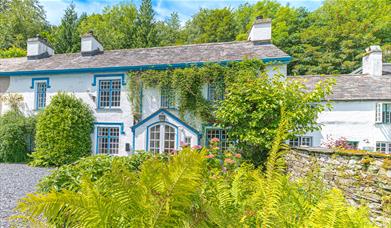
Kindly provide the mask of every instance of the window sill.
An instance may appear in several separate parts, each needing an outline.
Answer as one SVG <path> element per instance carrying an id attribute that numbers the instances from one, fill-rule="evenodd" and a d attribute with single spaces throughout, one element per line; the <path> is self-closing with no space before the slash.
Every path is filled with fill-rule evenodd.
<path id="1" fill-rule="evenodd" d="M 98 113 L 121 113 L 123 112 L 121 108 L 110 108 L 112 109 L 108 108 L 107 109 L 105 108 L 98 108 L 94 110 Z"/>

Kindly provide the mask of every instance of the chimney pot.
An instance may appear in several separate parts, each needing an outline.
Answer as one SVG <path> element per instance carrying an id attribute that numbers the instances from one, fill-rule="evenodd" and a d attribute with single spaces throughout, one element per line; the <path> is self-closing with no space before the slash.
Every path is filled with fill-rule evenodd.
<path id="1" fill-rule="evenodd" d="M 261 16 L 257 16 L 255 21 L 252 27 L 249 35 L 248 40 L 253 42 L 256 43 L 271 43 L 272 37 L 272 20 L 269 18 L 262 19 L 264 18 Z"/>
<path id="2" fill-rule="evenodd" d="M 369 47 L 366 50 L 366 56 L 363 57 L 362 62 L 362 70 L 363 74 L 366 74 L 374 76 L 382 76 L 382 69 L 383 65 L 382 58 L 382 51 L 379 45 L 374 45 Z"/>

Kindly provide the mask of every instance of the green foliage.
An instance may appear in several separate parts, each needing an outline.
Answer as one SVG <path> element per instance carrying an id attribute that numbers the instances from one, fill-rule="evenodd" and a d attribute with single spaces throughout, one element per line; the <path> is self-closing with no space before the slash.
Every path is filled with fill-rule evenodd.
<path id="1" fill-rule="evenodd" d="M 9 162 L 13 163 L 26 162 L 28 158 L 28 154 L 32 151 L 32 147 L 34 139 L 35 123 L 34 117 L 27 117 L 22 114 L 19 110 L 11 110 L 0 117 L 0 162 Z"/>
<path id="2" fill-rule="evenodd" d="M 309 27 L 301 32 L 299 42 L 295 45 L 301 47 L 289 53 L 299 61 L 297 65 L 293 66 L 293 73 L 298 74 L 315 74 L 319 73 L 323 74 L 348 73 L 360 66 L 362 56 L 366 47 L 375 44 L 383 45 L 391 42 L 390 38 L 391 30 L 391 5 L 389 0 L 326 0 L 320 8 L 312 13 L 308 17 L 311 22 Z"/>
<path id="3" fill-rule="evenodd" d="M 119 164 L 124 167 L 129 171 L 136 171 L 143 162 L 153 157 L 158 159 L 165 160 L 168 158 L 164 155 L 158 155 L 154 156 L 148 153 L 141 152 L 128 157 L 122 157 L 103 155 L 90 156 L 79 160 L 72 164 L 64 165 L 52 171 L 52 173 L 41 180 L 38 185 L 38 192 L 49 192 L 50 190 L 59 191 L 66 190 L 79 191 L 82 178 L 87 178 L 89 181 L 94 182 L 98 180 L 107 173 L 114 169 L 113 164 Z"/>
<path id="4" fill-rule="evenodd" d="M 155 17 L 155 13 L 152 7 L 152 1 L 150 0 L 142 0 L 138 13 L 136 21 L 135 40 L 137 43 L 137 47 L 154 47 L 158 45 L 156 25 Z"/>
<path id="5" fill-rule="evenodd" d="M 324 98 L 331 93 L 331 87 L 335 81 L 330 79 L 326 79 L 316 84 L 314 88 L 308 88 L 299 80 L 292 80 L 286 79 L 281 75 L 276 74 L 271 78 L 265 73 L 257 74 L 259 72 L 243 69 L 237 73 L 235 81 L 227 85 L 225 98 L 218 107 L 216 114 L 219 124 L 229 129 L 229 135 L 232 139 L 237 140 L 237 146 L 248 151 L 252 151 L 249 155 L 255 162 L 263 157 L 256 158 L 272 148 L 272 143 L 278 131 L 278 126 L 281 121 L 281 111 L 282 107 L 286 108 L 286 113 L 291 119 L 289 127 L 290 131 L 283 140 L 312 131 L 319 129 L 319 125 L 316 121 L 317 115 L 330 105 L 327 102 L 323 103 Z"/>
<path id="6" fill-rule="evenodd" d="M 26 50 L 16 47 L 11 47 L 7 49 L 0 50 L 0 58 L 7 58 L 22 57 L 27 55 L 27 54 Z"/>
<path id="7" fill-rule="evenodd" d="M 172 45 L 181 44 L 181 30 L 179 17 L 178 13 L 174 12 L 175 13 L 172 13 L 168 19 L 163 22 L 158 21 L 156 25 L 157 27 L 157 35 L 159 38 L 159 42 L 160 42 L 159 46 L 165 46 Z"/>
<path id="8" fill-rule="evenodd" d="M 178 155 L 173 156 L 167 161 L 152 158 L 144 162 L 137 171 L 129 171 L 127 166 L 120 162 L 113 162 L 112 169 L 97 181 L 91 182 L 88 177 L 81 180 L 81 190 L 76 192 L 67 190 L 30 194 L 21 201 L 17 207 L 24 215 L 16 217 L 26 220 L 31 224 L 62 225 L 73 227 L 302 227 L 306 226 L 317 227 L 324 225 L 328 227 L 373 227 L 368 218 L 366 210 L 362 208 L 357 209 L 348 205 L 338 189 L 325 193 L 310 189 L 311 183 L 290 182 L 287 177 L 281 173 L 281 156 L 284 152 L 279 150 L 279 143 L 275 142 L 273 161 L 269 160 L 268 168 L 265 174 L 249 165 L 243 165 L 235 170 L 227 172 L 223 172 L 209 167 L 203 153 L 186 148 Z"/>
<path id="9" fill-rule="evenodd" d="M 134 39 L 135 27 L 135 22 L 137 15 L 137 10 L 134 4 L 130 3 L 122 3 L 109 7 L 105 7 L 102 14 L 93 14 L 82 20 L 78 28 L 80 34 L 85 34 L 91 30 L 95 33 L 94 34 L 102 44 L 106 50 L 116 49 L 131 48 L 137 47 L 136 43 Z"/>
<path id="10" fill-rule="evenodd" d="M 43 112 L 38 115 L 36 135 L 36 146 L 35 151 L 32 155 L 33 160 L 30 164 L 37 166 L 59 166 L 65 164 L 71 163 L 82 157 L 87 156 L 91 153 L 92 142 L 91 141 L 91 135 L 93 128 L 94 117 L 88 105 L 73 95 L 68 95 L 64 93 L 60 93 L 53 97 L 49 105 L 45 108 Z"/>
<path id="11" fill-rule="evenodd" d="M 7 49 L 13 47 L 26 48 L 26 39 L 34 36 L 44 30 L 47 25 L 45 12 L 42 7 L 37 0 L 9 0 L 1 2 L 0 11 L 1 9 L 0 18 L 0 49 Z"/>
<path id="12" fill-rule="evenodd" d="M 67 8 L 59 26 L 56 30 L 51 42 L 54 46 L 56 53 L 71 53 L 80 51 L 80 34 L 77 28 L 79 27 L 80 20 L 75 9 L 75 6 L 72 2 Z"/>
<path id="13" fill-rule="evenodd" d="M 201 43 L 220 42 L 231 41 L 235 40 L 237 32 L 237 27 L 234 18 L 234 14 L 232 10 L 228 8 L 223 8 L 221 9 L 202 9 L 187 22 L 184 31 L 187 43 Z"/>
<path id="14" fill-rule="evenodd" d="M 223 65 L 211 63 L 200 67 L 193 66 L 188 68 L 181 69 L 157 70 L 134 72 L 129 73 L 129 85 L 130 97 L 136 120 L 140 112 L 140 89 L 144 87 L 146 88 L 150 87 L 159 89 L 164 88 L 171 88 L 175 94 L 178 110 L 182 118 L 187 113 L 199 117 L 206 122 L 214 122 L 214 108 L 212 104 L 206 100 L 202 92 L 204 84 L 215 84 L 217 93 L 224 94 L 225 89 L 225 85 L 230 83 L 237 78 L 239 72 L 246 71 L 258 72 L 264 70 L 264 64 L 259 60 L 253 60 L 246 60 L 242 62 L 231 63 L 227 65 Z"/>

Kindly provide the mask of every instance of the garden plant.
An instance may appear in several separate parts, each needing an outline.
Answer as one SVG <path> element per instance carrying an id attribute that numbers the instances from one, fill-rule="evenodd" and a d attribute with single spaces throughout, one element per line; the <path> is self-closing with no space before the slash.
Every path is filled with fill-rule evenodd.
<path id="1" fill-rule="evenodd" d="M 365 208 L 355 208 L 348 205 L 341 192 L 337 189 L 327 190 L 315 176 L 293 183 L 284 172 L 285 167 L 283 156 L 289 149 L 283 144 L 289 124 L 289 118 L 281 120 L 264 171 L 242 161 L 241 156 L 234 153 L 224 153 L 216 147 L 218 140 L 213 138 L 211 148 L 190 148 L 186 146 L 176 154 L 169 155 L 167 160 L 152 156 L 147 159 L 135 170 L 125 163 L 116 161 L 98 180 L 93 180 L 89 177 L 81 176 L 80 189 L 52 189 L 48 192 L 30 194 L 21 201 L 17 208 L 22 215 L 16 217 L 32 225 L 78 227 L 373 227 Z"/>

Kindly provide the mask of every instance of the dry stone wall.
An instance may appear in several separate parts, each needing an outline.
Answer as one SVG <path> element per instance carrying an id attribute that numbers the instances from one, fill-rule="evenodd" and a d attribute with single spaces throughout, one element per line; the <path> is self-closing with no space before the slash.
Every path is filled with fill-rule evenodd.
<path id="1" fill-rule="evenodd" d="M 329 188 L 336 187 L 343 191 L 348 201 L 353 205 L 360 205 L 365 204 L 369 209 L 373 221 L 380 225 L 391 224 L 391 155 L 384 155 L 376 153 L 371 153 L 338 152 L 326 149 L 312 148 L 296 148 L 286 155 L 288 172 L 290 173 L 293 179 L 304 177 L 309 172 L 316 170 Z"/>

